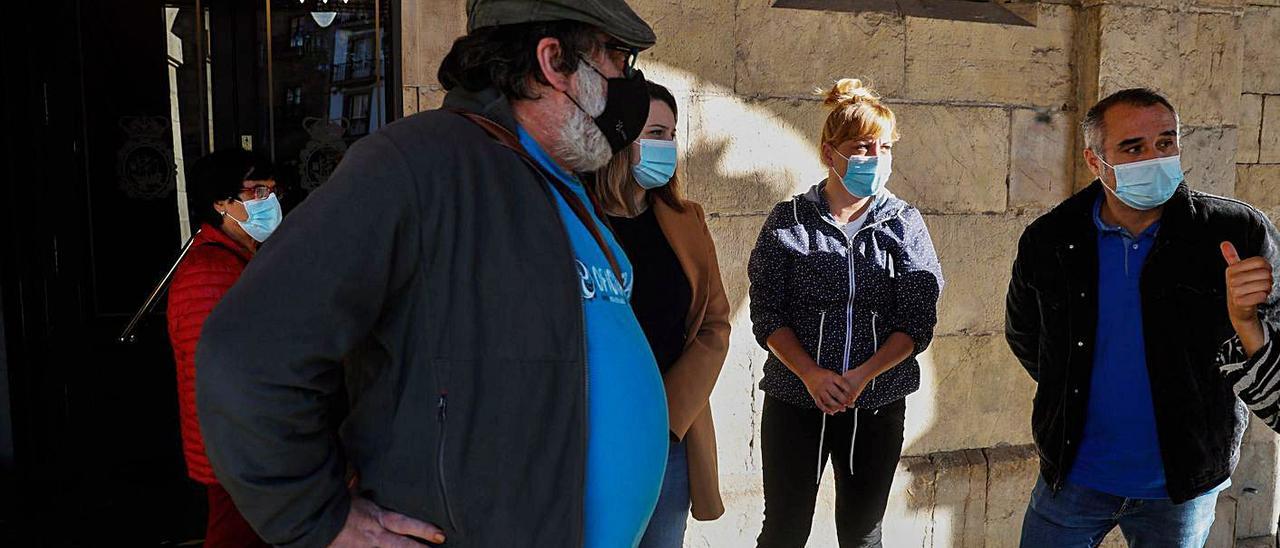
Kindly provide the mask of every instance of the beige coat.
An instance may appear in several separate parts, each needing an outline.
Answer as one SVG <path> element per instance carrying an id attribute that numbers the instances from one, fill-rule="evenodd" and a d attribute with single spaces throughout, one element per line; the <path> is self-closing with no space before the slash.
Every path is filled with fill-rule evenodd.
<path id="1" fill-rule="evenodd" d="M 653 204 L 657 220 L 691 285 L 691 306 L 686 318 L 686 340 L 684 352 L 664 376 L 671 432 L 686 442 L 690 483 L 691 513 L 696 520 L 714 520 L 725 512 L 719 489 L 717 455 L 713 420 L 709 398 L 727 355 L 730 330 L 730 306 L 723 287 L 714 245 L 707 226 L 702 207 L 694 202 L 685 201 L 685 211 L 680 213 L 658 198 Z"/>

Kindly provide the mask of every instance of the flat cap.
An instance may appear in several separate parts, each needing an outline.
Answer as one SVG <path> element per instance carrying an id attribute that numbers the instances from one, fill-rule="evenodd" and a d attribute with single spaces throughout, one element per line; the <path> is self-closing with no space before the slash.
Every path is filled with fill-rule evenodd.
<path id="1" fill-rule="evenodd" d="M 480 28 L 512 24 L 564 20 L 577 21 L 595 26 L 628 46 L 645 49 L 654 45 L 656 38 L 652 28 L 630 8 L 624 0 L 468 0 L 467 8 L 468 20 L 468 33 Z"/>

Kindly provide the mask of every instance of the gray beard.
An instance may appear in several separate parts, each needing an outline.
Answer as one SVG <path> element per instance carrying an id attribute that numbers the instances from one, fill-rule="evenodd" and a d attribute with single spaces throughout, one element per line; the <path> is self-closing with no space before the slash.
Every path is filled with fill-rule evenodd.
<path id="1" fill-rule="evenodd" d="M 578 172 L 591 172 L 603 167 L 611 160 L 613 153 L 607 139 L 591 117 L 583 109 L 595 112 L 597 116 L 604 111 L 607 101 L 606 93 L 607 83 L 584 63 L 580 63 L 577 73 L 581 93 L 578 102 L 582 108 L 571 105 L 571 110 L 564 124 L 558 130 L 558 142 L 552 147 L 554 154 L 562 160 L 572 170 Z"/>

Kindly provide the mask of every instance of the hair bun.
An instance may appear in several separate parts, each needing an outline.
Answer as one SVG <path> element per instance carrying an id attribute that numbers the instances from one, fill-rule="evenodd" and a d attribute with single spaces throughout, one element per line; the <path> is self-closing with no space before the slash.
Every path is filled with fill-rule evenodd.
<path id="1" fill-rule="evenodd" d="M 863 101 L 878 102 L 879 96 L 859 79 L 853 78 L 845 78 L 837 81 L 829 91 L 817 90 L 816 94 L 824 96 L 823 105 L 834 108 L 849 104 Z"/>

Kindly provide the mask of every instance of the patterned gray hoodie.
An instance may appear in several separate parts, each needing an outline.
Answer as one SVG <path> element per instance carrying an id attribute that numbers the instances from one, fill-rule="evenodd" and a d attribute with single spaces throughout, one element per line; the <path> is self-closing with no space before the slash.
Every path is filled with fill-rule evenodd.
<path id="1" fill-rule="evenodd" d="M 885 189 L 876 196 L 862 227 L 849 239 L 831 215 L 822 190 L 825 182 L 774 207 L 761 231 L 748 263 L 753 330 L 759 344 L 767 350 L 766 339 L 780 327 L 791 327 L 807 352 L 822 367 L 840 373 L 864 363 L 894 331 L 909 335 L 916 345 L 910 357 L 873 380 L 856 402 L 856 408 L 874 409 L 901 399 L 920 388 L 920 372 L 916 357 L 930 345 L 937 319 L 937 304 L 944 282 L 932 241 L 920 212 Z M 759 387 L 774 398 L 802 408 L 817 408 L 802 381 L 770 352 Z"/>

